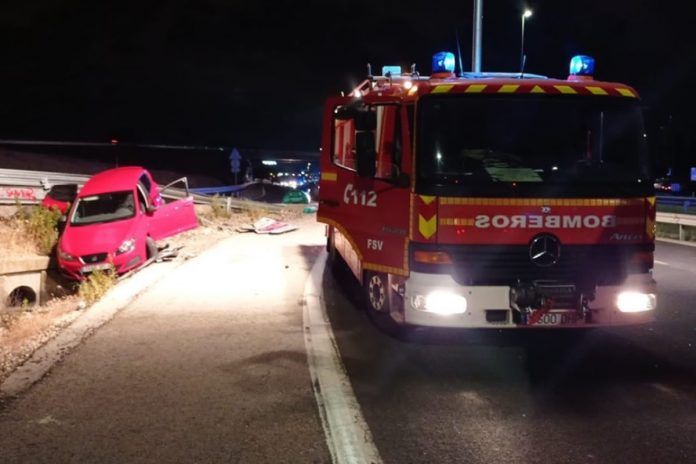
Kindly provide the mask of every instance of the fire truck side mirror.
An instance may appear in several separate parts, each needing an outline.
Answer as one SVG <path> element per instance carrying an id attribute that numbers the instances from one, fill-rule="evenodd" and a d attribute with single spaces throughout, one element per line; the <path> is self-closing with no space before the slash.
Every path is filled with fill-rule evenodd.
<path id="1" fill-rule="evenodd" d="M 356 133 L 356 168 L 357 174 L 361 177 L 373 178 L 376 173 L 376 161 L 375 134 L 371 131 L 360 131 Z"/>
<path id="2" fill-rule="evenodd" d="M 377 123 L 376 112 L 368 108 L 356 111 L 354 120 L 355 122 L 355 127 L 357 131 L 374 131 L 377 127 Z"/>
<path id="3" fill-rule="evenodd" d="M 357 131 L 374 131 L 377 126 L 377 122 L 376 111 L 372 108 L 360 102 L 359 105 L 355 103 L 338 107 L 334 112 L 334 118 L 337 120 L 353 120 Z"/>

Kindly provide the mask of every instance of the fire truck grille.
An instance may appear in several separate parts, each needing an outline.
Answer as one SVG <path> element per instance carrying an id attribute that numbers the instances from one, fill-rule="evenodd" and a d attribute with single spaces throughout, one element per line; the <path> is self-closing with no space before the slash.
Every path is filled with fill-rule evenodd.
<path id="1" fill-rule="evenodd" d="M 565 281 L 575 283 L 580 286 L 609 285 L 621 283 L 629 272 L 647 272 L 647 265 L 643 270 L 631 266 L 631 258 L 636 251 L 645 250 L 645 246 L 562 246 L 560 257 L 556 263 L 546 267 L 539 266 L 531 261 L 528 246 L 440 246 L 439 250 L 448 253 L 454 264 L 446 269 L 427 268 L 415 265 L 412 270 L 424 272 L 450 272 L 456 282 L 463 285 L 511 285 L 519 281 L 528 282 L 540 280 Z"/>

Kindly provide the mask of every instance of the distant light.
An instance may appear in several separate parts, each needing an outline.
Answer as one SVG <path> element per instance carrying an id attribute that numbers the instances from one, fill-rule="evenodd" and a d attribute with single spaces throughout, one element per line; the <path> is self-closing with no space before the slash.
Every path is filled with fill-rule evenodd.
<path id="1" fill-rule="evenodd" d="M 361 90 L 357 89 L 355 89 L 353 93 L 353 96 L 356 98 L 362 98 L 363 95 Z"/>
<path id="2" fill-rule="evenodd" d="M 119 142 L 119 140 L 114 138 L 115 139 L 111 139 L 110 142 L 113 145 L 117 145 Z"/>
<path id="3" fill-rule="evenodd" d="M 442 158 L 442 154 L 439 152 L 437 152 L 436 157 L 436 158 L 439 162 Z"/>
<path id="4" fill-rule="evenodd" d="M 570 64 L 570 76 L 593 76 L 595 68 L 595 61 L 592 57 L 583 55 L 579 55 L 572 58 Z"/>
<path id="5" fill-rule="evenodd" d="M 382 69 L 382 75 L 385 76 L 389 75 L 394 76 L 400 76 L 402 71 L 400 66 L 396 66 L 390 65 L 388 66 L 383 66 Z"/>
<path id="6" fill-rule="evenodd" d="M 273 160 L 263 160 L 262 163 L 263 165 L 270 166 L 275 166 L 277 165 L 277 161 Z"/>
<path id="7" fill-rule="evenodd" d="M 524 18 L 529 18 L 533 15 L 533 11 L 529 9 L 526 9 L 523 14 Z"/>
<path id="8" fill-rule="evenodd" d="M 441 73 L 445 72 L 449 73 L 453 73 L 455 69 L 455 58 L 454 54 L 450 52 L 443 51 L 435 54 L 432 59 L 432 73 Z"/>
<path id="9" fill-rule="evenodd" d="M 403 85 L 403 87 L 407 90 L 411 89 L 413 86 L 413 82 L 410 80 L 406 80 Z"/>
<path id="10" fill-rule="evenodd" d="M 557 171 L 559 169 L 558 166 L 552 166 L 552 171 Z"/>

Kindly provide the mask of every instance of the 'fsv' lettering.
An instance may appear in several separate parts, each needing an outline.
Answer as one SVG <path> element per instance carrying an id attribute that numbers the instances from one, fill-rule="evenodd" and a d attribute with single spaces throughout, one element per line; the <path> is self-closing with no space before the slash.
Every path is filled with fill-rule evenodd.
<path id="1" fill-rule="evenodd" d="M 367 248 L 373 250 L 381 251 L 383 247 L 383 241 L 379 240 L 369 239 L 367 241 Z"/>

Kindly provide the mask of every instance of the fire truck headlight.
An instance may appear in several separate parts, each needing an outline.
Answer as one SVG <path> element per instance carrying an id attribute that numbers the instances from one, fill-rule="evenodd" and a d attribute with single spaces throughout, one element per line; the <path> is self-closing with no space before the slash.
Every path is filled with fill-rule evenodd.
<path id="1" fill-rule="evenodd" d="M 643 293 L 635 291 L 626 291 L 619 293 L 615 304 L 621 312 L 632 313 L 643 312 L 653 310 L 656 308 L 656 295 L 649 293 Z"/>
<path id="2" fill-rule="evenodd" d="M 467 309 L 467 302 L 466 298 L 462 296 L 449 291 L 437 290 L 428 294 L 427 296 L 417 295 L 412 298 L 412 304 L 415 309 L 442 315 L 452 315 L 465 313 Z"/>

